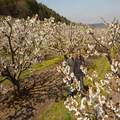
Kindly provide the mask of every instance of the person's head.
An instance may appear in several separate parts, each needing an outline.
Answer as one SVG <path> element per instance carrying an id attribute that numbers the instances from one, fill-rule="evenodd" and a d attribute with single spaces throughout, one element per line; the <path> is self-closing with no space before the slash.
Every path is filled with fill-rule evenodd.
<path id="1" fill-rule="evenodd" d="M 72 58 L 73 56 L 73 54 L 71 52 L 69 55 L 69 58 Z"/>
<path id="2" fill-rule="evenodd" d="M 70 54 L 69 52 L 69 58 L 74 58 L 74 54 L 73 50 Z"/>
<path id="3" fill-rule="evenodd" d="M 77 56 L 80 56 L 81 55 L 81 51 L 79 50 L 77 50 Z"/>
<path id="4" fill-rule="evenodd" d="M 79 58 L 81 54 L 81 53 L 80 49 L 76 49 L 78 50 L 75 50 L 75 55 L 74 53 L 75 58 Z"/>

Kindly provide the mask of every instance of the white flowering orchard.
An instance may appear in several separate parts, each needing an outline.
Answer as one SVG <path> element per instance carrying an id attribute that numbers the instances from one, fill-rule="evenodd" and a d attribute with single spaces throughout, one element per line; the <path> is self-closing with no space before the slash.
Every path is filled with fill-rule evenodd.
<path id="1" fill-rule="evenodd" d="M 29 17 L 27 20 L 21 19 L 14 19 L 10 17 L 6 17 L 2 19 L 1 18 L 0 25 L 0 68 L 1 74 L 4 78 L 3 81 L 7 79 L 8 80 L 10 80 L 13 84 L 16 91 L 20 91 L 20 85 L 19 81 L 21 73 L 29 68 L 30 66 L 34 61 L 34 59 L 35 57 L 40 55 L 40 51 L 42 42 L 44 39 L 39 31 L 40 31 L 41 27 L 40 25 L 40 21 L 37 20 L 37 16 L 34 17 L 30 19 Z"/>
<path id="2" fill-rule="evenodd" d="M 5 79 L 10 80 L 13 84 L 16 91 L 20 91 L 20 85 L 19 80 L 22 73 L 29 68 L 32 64 L 36 62 L 40 62 L 44 55 L 54 55 L 52 56 L 62 55 L 68 52 L 75 47 L 79 47 L 78 43 L 82 44 L 84 40 L 84 32 L 85 30 L 84 25 L 74 25 L 76 24 L 67 25 L 64 23 L 59 22 L 57 23 L 54 22 L 54 18 L 46 19 L 43 21 L 39 20 L 37 15 L 33 17 L 25 19 L 16 19 L 9 16 L 7 17 L 1 17 L 0 22 L 0 66 L 1 76 L 5 78 L 0 82 L 2 83 Z"/>
<path id="3" fill-rule="evenodd" d="M 114 90 L 111 86 L 110 80 L 114 80 L 117 85 L 116 90 L 118 94 L 120 91 L 120 24 L 116 21 L 109 25 L 99 34 L 87 25 L 80 24 L 76 24 L 72 23 L 69 25 L 60 22 L 56 23 L 54 22 L 54 18 L 46 19 L 44 21 L 40 21 L 37 15 L 33 17 L 25 19 L 18 19 L 7 17 L 0 18 L 0 73 L 3 78 L 0 82 L 1 83 L 6 80 L 9 80 L 13 85 L 14 89 L 16 93 L 20 93 L 21 89 L 23 89 L 20 82 L 20 77 L 22 73 L 26 70 L 30 68 L 31 64 L 36 62 L 40 62 L 44 55 L 49 54 L 53 56 L 63 55 L 70 53 L 76 49 L 82 49 L 84 54 L 85 58 L 87 58 L 95 56 L 99 57 L 103 56 L 107 57 L 108 60 L 111 65 L 111 71 L 105 75 L 103 80 L 98 81 L 98 76 L 96 70 L 90 76 L 88 73 L 87 68 L 81 67 L 82 70 L 85 74 L 87 79 L 89 79 L 91 84 L 88 88 L 87 92 L 83 97 L 80 93 L 80 88 L 79 83 L 74 75 L 74 73 L 70 73 L 70 68 L 65 61 L 61 66 L 58 67 L 58 71 L 64 74 L 63 82 L 69 87 L 71 92 L 77 91 L 79 93 L 72 97 L 68 96 L 64 103 L 67 109 L 73 113 L 76 116 L 77 120 L 89 120 L 94 119 L 101 120 L 105 120 L 109 118 L 109 111 L 111 111 L 114 116 L 116 120 L 120 118 L 120 104 L 114 104 L 111 98 L 110 93 Z M 71 84 L 71 78 L 74 81 Z"/>
<path id="4" fill-rule="evenodd" d="M 108 60 L 111 65 L 111 70 L 120 77 L 120 64 L 119 66 L 120 62 L 120 25 L 118 21 L 116 20 L 111 23 L 107 24 L 106 25 L 106 29 L 105 27 L 102 32 L 102 29 L 100 32 L 100 30 L 97 32 L 94 30 L 90 28 L 88 28 L 87 32 L 90 36 L 91 41 L 89 42 L 88 47 L 87 54 L 88 52 L 89 56 L 95 56 L 93 55 L 102 56 L 100 55 L 107 57 Z M 99 34 L 97 33 L 99 32 Z"/>
<path id="5" fill-rule="evenodd" d="M 102 120 L 107 120 L 110 118 L 111 114 L 113 115 L 112 117 L 116 119 L 114 120 L 118 120 L 120 117 L 120 103 L 115 103 L 112 98 L 113 97 L 111 93 L 114 91 L 114 90 L 111 84 L 111 82 L 114 78 L 114 83 L 117 84 L 116 88 L 116 94 L 118 94 L 118 102 L 119 100 L 120 94 L 119 96 L 120 91 L 120 87 L 118 83 L 120 82 L 119 80 L 120 80 L 118 76 L 115 76 L 111 73 L 113 72 L 106 73 L 103 80 L 98 80 L 98 75 L 96 71 L 89 75 L 87 68 L 82 67 L 83 72 L 85 73 L 86 77 L 85 79 L 89 79 L 89 83 L 88 90 L 84 93 L 84 97 L 80 92 L 80 89 L 79 82 L 74 75 L 74 73 L 70 73 L 70 67 L 66 64 L 68 63 L 64 61 L 62 64 L 62 65 L 57 68 L 58 72 L 61 72 L 64 76 L 63 81 L 66 85 L 69 90 L 68 93 L 70 92 L 74 94 L 69 94 L 66 99 L 64 103 L 65 107 L 71 112 L 73 113 L 77 120 L 89 120 L 93 119 Z M 77 93 L 76 93 L 73 91 L 77 91 Z"/>

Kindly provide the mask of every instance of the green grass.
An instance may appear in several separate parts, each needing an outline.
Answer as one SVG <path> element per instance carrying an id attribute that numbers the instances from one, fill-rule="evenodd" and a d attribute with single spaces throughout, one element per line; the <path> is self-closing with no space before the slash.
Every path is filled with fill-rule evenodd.
<path id="1" fill-rule="evenodd" d="M 39 120 L 77 120 L 73 117 L 75 116 L 72 116 L 71 112 L 68 111 L 65 107 L 63 103 L 63 101 L 59 101 L 61 102 L 57 102 L 52 105 L 47 107 L 41 114 L 40 112 L 40 116 Z"/>
<path id="2" fill-rule="evenodd" d="M 85 77 L 84 85 L 85 84 L 87 86 L 93 86 L 93 84 L 89 78 Z"/>
<path id="3" fill-rule="evenodd" d="M 31 66 L 31 70 L 27 70 L 23 73 L 22 74 L 20 77 L 23 79 L 26 77 L 30 77 L 29 76 L 34 74 L 38 72 L 39 74 L 39 72 L 48 68 L 54 65 L 59 63 L 60 62 L 64 60 L 64 57 L 62 56 L 58 56 L 50 60 L 43 61 L 42 63 L 38 63 Z M 6 86 L 9 86 L 11 84 L 10 81 L 6 80 L 5 82 L 2 83 Z M 0 76 L 0 81 L 4 78 Z"/>
<path id="4" fill-rule="evenodd" d="M 12 84 L 9 80 L 4 80 L 6 81 L 2 82 L 2 84 L 4 87 L 8 87 L 9 85 L 9 87 L 13 85 Z M 0 76 L 0 81 L 4 79 L 5 78 Z"/>
<path id="5" fill-rule="evenodd" d="M 94 62 L 92 63 L 94 63 L 92 68 L 91 66 L 92 69 L 90 70 L 91 72 L 96 71 L 98 75 L 98 79 L 103 79 L 105 75 L 109 70 L 110 72 L 110 65 L 106 57 L 101 57 L 94 59 Z"/>
<path id="6" fill-rule="evenodd" d="M 109 70 L 110 72 L 110 65 L 106 57 L 100 57 L 93 59 L 93 63 L 92 67 L 91 65 L 89 70 L 88 73 L 89 74 L 91 75 L 93 71 L 96 71 L 98 75 L 97 81 L 98 79 L 98 81 L 104 79 L 105 75 Z M 92 86 L 94 86 L 90 79 L 86 77 L 84 83 L 85 81 L 85 85 Z"/>
<path id="7" fill-rule="evenodd" d="M 38 63 L 31 66 L 31 70 L 27 70 L 20 76 L 23 78 L 27 77 L 33 74 L 41 71 L 42 70 L 44 70 L 54 65 L 59 63 L 64 60 L 64 57 L 62 56 L 58 56 L 50 60 L 43 61 L 42 63 Z"/>
<path id="8" fill-rule="evenodd" d="M 95 60 L 95 67 L 96 65 L 95 69 L 98 74 L 98 78 L 101 79 L 103 79 L 105 75 L 109 70 L 110 72 L 110 65 L 106 57 L 102 57 Z"/>
<path id="9" fill-rule="evenodd" d="M 110 51 L 111 51 L 111 55 L 114 59 L 116 57 L 119 52 L 115 47 L 112 47 Z"/>
<path id="10" fill-rule="evenodd" d="M 35 71 L 43 70 L 44 69 L 49 67 L 62 61 L 64 58 L 63 56 L 59 56 L 55 58 L 50 60 L 44 61 L 42 63 L 38 64 L 36 64 L 32 66 Z"/>
<path id="11" fill-rule="evenodd" d="M 4 78 L 0 76 L 0 81 L 4 79 Z"/>

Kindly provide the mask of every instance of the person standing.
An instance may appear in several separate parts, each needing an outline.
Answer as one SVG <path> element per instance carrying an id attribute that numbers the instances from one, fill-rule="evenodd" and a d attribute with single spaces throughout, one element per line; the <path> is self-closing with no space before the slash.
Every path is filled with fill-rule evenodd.
<path id="1" fill-rule="evenodd" d="M 83 82 L 85 75 L 80 68 L 81 65 L 84 65 L 85 61 L 84 62 L 84 58 L 81 54 L 79 50 L 78 50 L 75 56 L 74 61 L 74 74 L 78 81 L 80 82 L 79 87 L 81 93 L 84 93 L 85 85 L 84 84 L 84 80 Z"/>

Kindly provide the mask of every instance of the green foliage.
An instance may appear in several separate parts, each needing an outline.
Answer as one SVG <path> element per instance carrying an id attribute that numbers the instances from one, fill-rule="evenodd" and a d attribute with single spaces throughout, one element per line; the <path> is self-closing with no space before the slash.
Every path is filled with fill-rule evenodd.
<path id="1" fill-rule="evenodd" d="M 46 18 L 54 17 L 56 22 L 60 21 L 63 22 L 67 23 L 68 24 L 71 22 L 65 18 L 66 17 L 61 16 L 57 13 L 51 9 L 44 5 L 40 3 L 39 4 L 39 10 L 38 14 L 39 12 L 39 16 L 43 21 L 45 17 Z"/>
<path id="2" fill-rule="evenodd" d="M 0 14 L 3 15 L 7 15 L 11 14 L 11 15 L 15 14 L 15 10 L 14 12 L 16 6 L 14 5 L 16 4 L 15 0 L 0 0 Z"/>
<path id="3" fill-rule="evenodd" d="M 24 18 L 26 18 L 28 16 L 32 17 L 33 16 L 36 14 L 40 15 L 39 16 L 40 21 L 41 20 L 45 20 L 43 19 L 46 18 L 54 17 L 56 22 L 60 21 L 63 22 L 67 23 L 68 24 L 71 22 L 65 18 L 66 17 L 61 16 L 57 13 L 51 9 L 50 9 L 46 6 L 40 3 L 36 3 L 38 2 L 35 0 L 0 0 L 0 15 L 9 15 L 13 17 Z"/>
<path id="4" fill-rule="evenodd" d="M 56 103 L 55 103 L 50 106 L 46 106 L 48 107 L 41 113 L 40 114 L 40 119 L 38 120 L 74 120 L 76 119 L 72 116 L 71 112 L 68 111 L 65 107 L 63 103 L 63 101 L 61 101 Z"/>
<path id="5" fill-rule="evenodd" d="M 36 0 L 26 0 L 26 1 L 28 4 L 31 10 L 36 13 L 39 8 L 38 3 L 37 4 Z"/>

